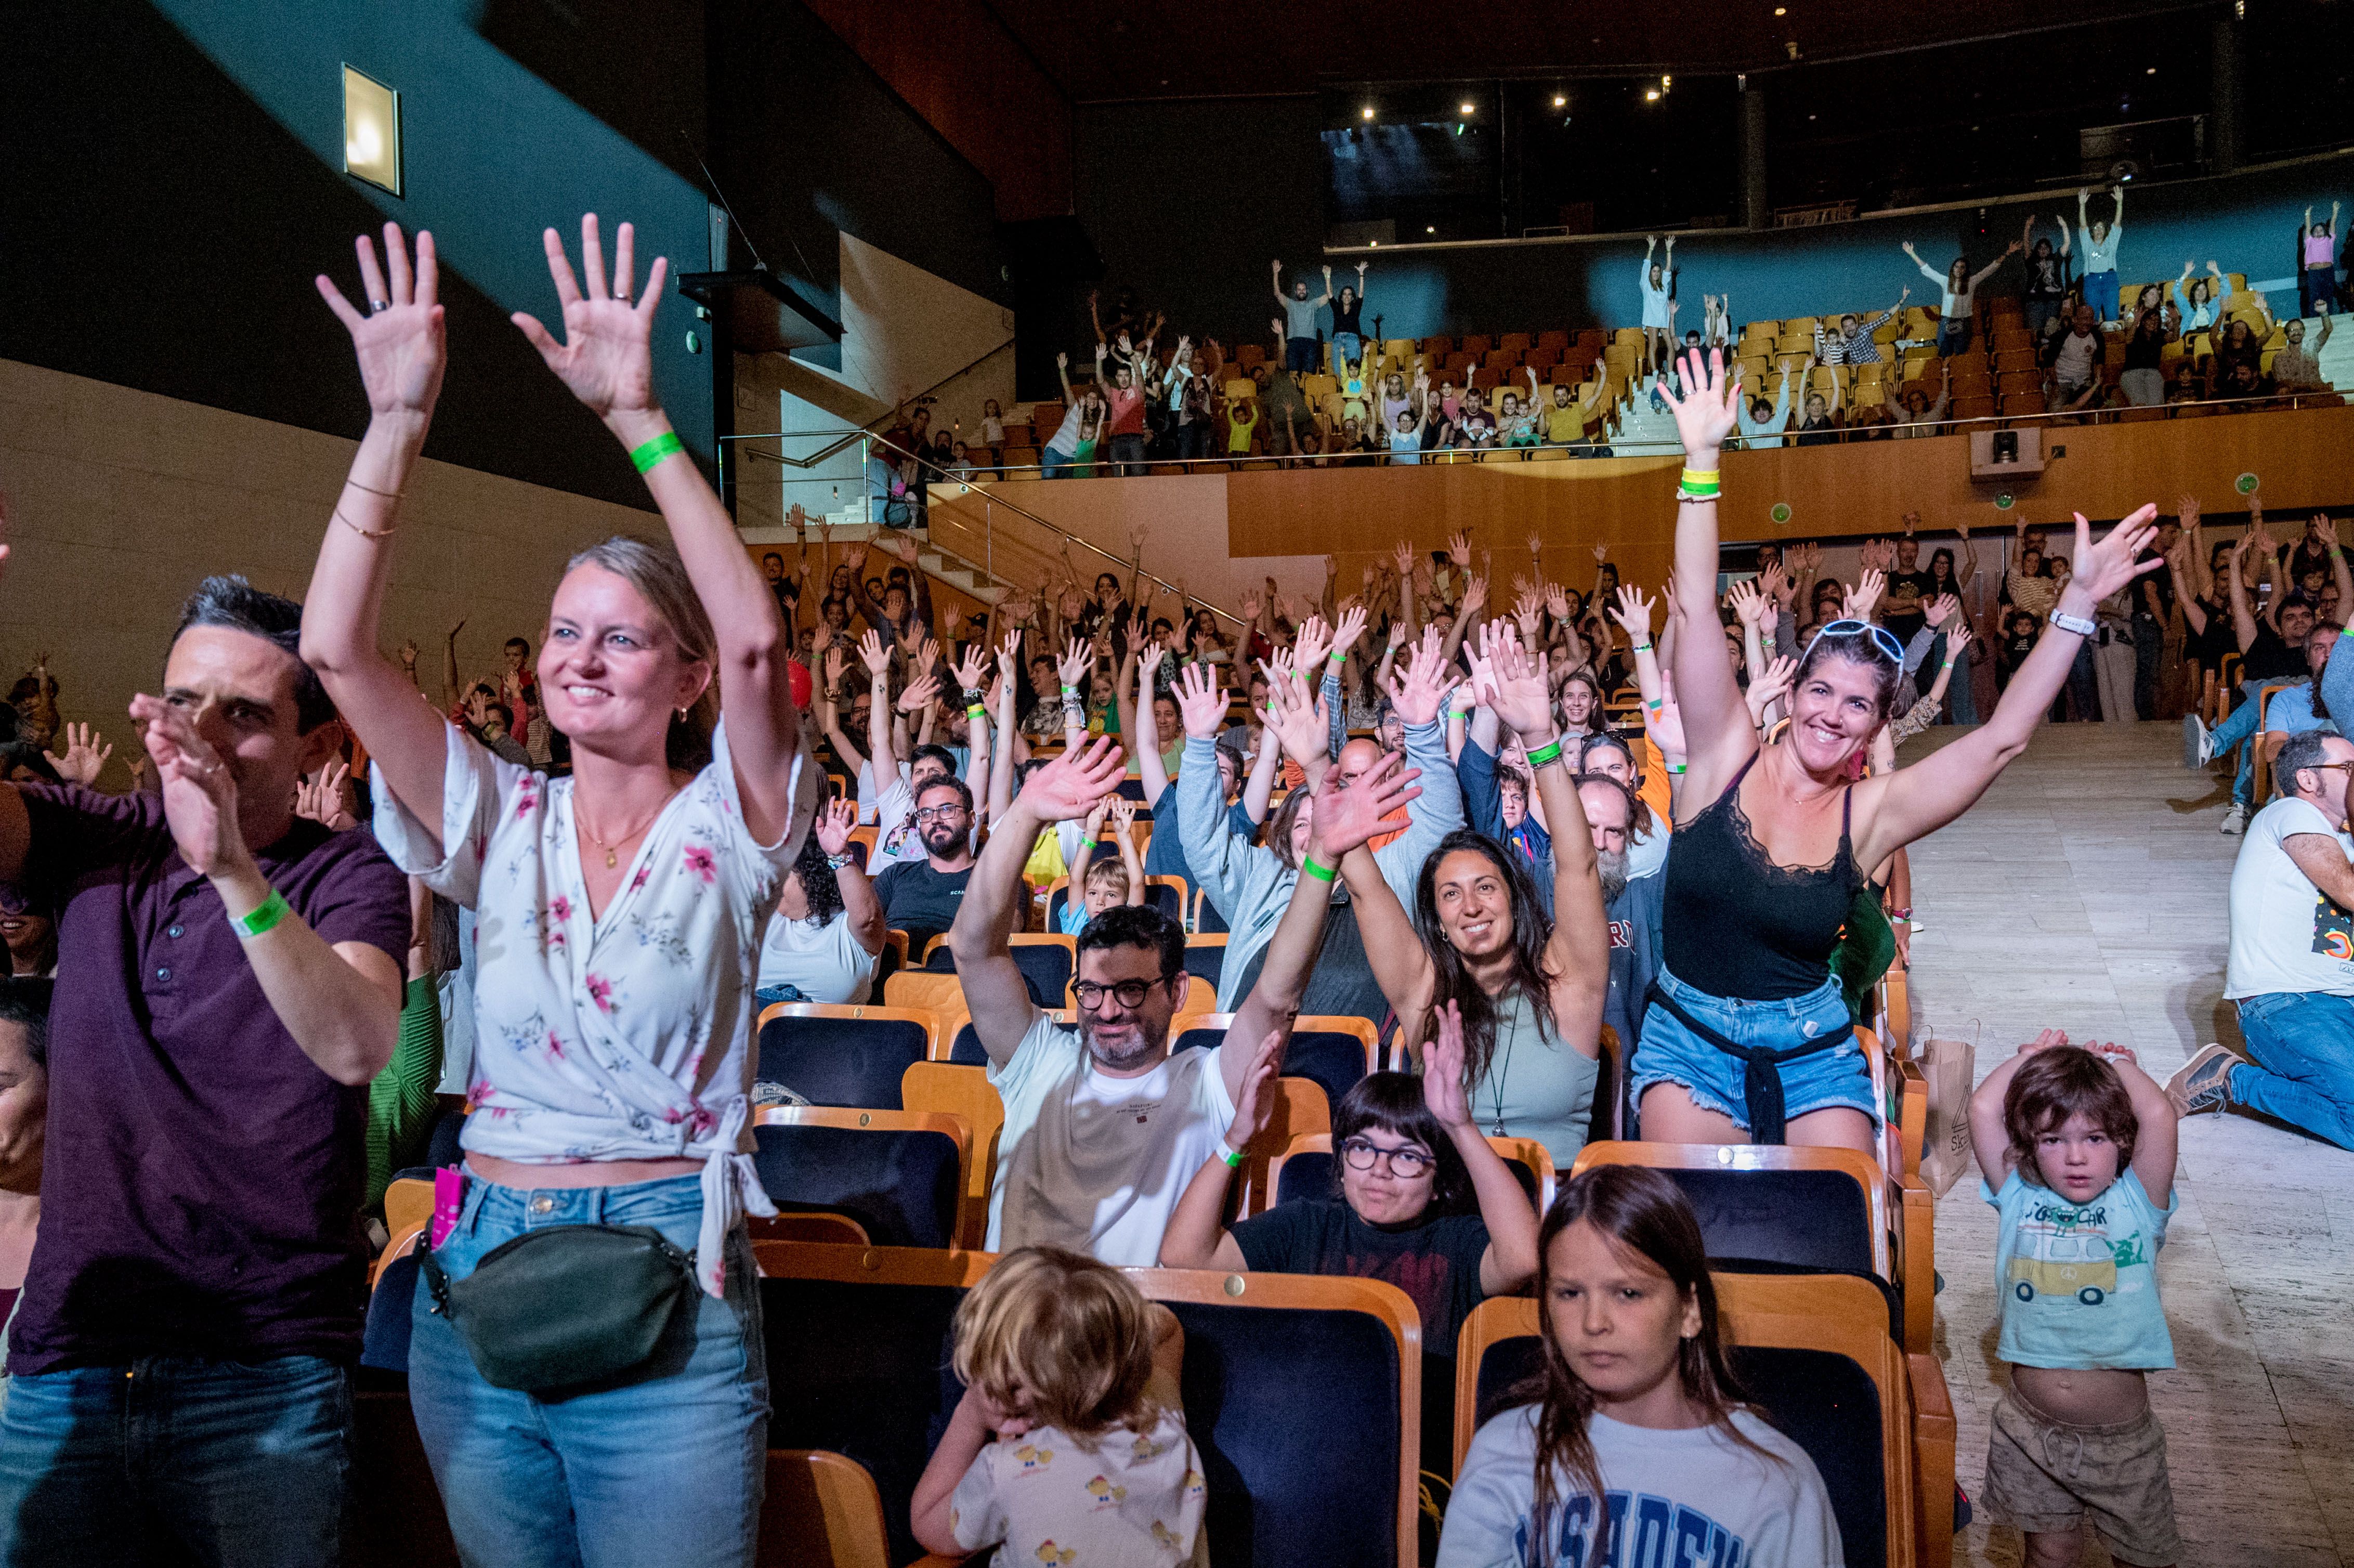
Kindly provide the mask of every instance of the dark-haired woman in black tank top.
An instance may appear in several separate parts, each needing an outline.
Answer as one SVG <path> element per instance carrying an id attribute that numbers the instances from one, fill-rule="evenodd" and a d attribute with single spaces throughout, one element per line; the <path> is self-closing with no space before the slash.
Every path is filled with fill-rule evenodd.
<path id="1" fill-rule="evenodd" d="M 1791 722 L 1776 744 L 1761 747 L 1721 637 L 1693 633 L 1676 638 L 1674 677 L 1689 756 L 1664 885 L 1663 963 L 1629 1073 L 1647 1140 L 1681 1142 L 1787 1141 L 1876 1151 L 1874 1099 L 1829 959 L 1862 876 L 1904 845 L 1957 818 L 2028 744 L 2038 720 L 2062 688 L 2096 604 L 2140 575 L 2134 559 L 2154 534 L 2155 506 L 2143 506 L 2096 545 L 2080 514 L 2073 577 L 2046 631 L 1988 721 L 1912 767 L 1855 782 L 1855 759 L 1887 719 L 1901 674 L 1902 650 L 1883 630 L 1861 621 L 1833 620 L 1808 645 L 1791 685 Z M 1688 356 L 1681 397 L 1668 388 L 1688 463 L 1678 494 L 1674 574 L 1679 605 L 1713 606 L 1720 553 L 1715 496 L 1722 444 L 1735 427 L 1739 381 L 1717 355 Z"/>

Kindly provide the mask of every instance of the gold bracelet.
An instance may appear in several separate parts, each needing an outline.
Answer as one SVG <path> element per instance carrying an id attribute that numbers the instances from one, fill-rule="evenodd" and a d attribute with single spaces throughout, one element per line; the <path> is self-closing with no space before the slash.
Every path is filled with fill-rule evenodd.
<path id="1" fill-rule="evenodd" d="M 354 478 L 347 477 L 346 484 L 380 497 L 398 502 L 404 498 L 402 493 L 383 491 L 365 483 Z"/>
<path id="2" fill-rule="evenodd" d="M 380 530 L 370 530 L 361 526 L 343 514 L 338 505 L 332 515 L 364 538 L 374 539 L 388 538 L 398 531 L 399 524 L 396 524 L 390 527 Z"/>

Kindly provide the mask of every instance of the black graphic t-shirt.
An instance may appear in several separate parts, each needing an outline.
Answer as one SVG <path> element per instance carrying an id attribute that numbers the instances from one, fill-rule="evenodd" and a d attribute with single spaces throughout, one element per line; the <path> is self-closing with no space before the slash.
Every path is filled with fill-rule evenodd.
<path id="1" fill-rule="evenodd" d="M 1450 1215 L 1393 1230 L 1368 1224 L 1341 1199 L 1287 1202 L 1235 1225 L 1231 1233 L 1252 1271 L 1353 1277 L 1378 1279 L 1398 1287 L 1413 1300 L 1421 1318 L 1424 1348 L 1432 1353 L 1451 1356 L 1462 1321 L 1484 1298 L 1479 1283 L 1479 1264 L 1489 1245 L 1488 1227 L 1476 1216 Z"/>

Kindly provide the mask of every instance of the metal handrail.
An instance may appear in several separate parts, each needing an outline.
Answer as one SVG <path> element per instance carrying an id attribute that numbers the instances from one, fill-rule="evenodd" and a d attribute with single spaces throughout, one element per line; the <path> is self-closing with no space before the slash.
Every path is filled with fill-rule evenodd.
<path id="1" fill-rule="evenodd" d="M 891 410 L 863 426 L 853 429 L 832 445 L 814 454 L 798 459 L 776 453 L 776 461 L 806 470 L 841 451 L 885 419 L 894 418 L 907 403 L 929 396 L 1014 344 L 1017 339 L 1010 337 L 929 386 L 893 404 Z M 786 435 L 821 435 L 835 433 L 831 430 L 799 432 L 776 432 L 721 436 L 720 441 L 759 440 Z"/>
<path id="2" fill-rule="evenodd" d="M 963 479 L 956 482 L 981 494 L 989 506 L 1000 505 L 1062 539 L 1066 548 L 1074 542 L 1122 571 L 1131 571 L 1178 599 L 1181 605 L 1198 604 L 1239 629 L 1246 630 L 1251 623 L 1203 597 L 1193 595 L 1156 574 L 1143 571 L 1140 566 L 1116 555 L 1014 502 L 1006 500 L 981 485 Z M 908 450 L 885 436 L 861 429 L 853 436 L 921 463 L 928 463 L 929 458 Z M 798 467 L 808 467 L 810 463 L 753 448 L 750 454 Z M 993 514 L 984 512 L 984 533 L 993 545 Z M 983 568 L 995 577 L 993 567 L 984 563 Z M 759 440 L 759 435 L 727 439 Z M 774 438 L 794 433 L 776 432 Z"/>

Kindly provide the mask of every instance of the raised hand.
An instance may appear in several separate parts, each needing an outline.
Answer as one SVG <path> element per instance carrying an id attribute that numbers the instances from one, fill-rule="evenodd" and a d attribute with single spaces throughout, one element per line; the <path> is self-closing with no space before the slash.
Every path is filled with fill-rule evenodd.
<path id="1" fill-rule="evenodd" d="M 1946 631 L 1946 662 L 1959 665 L 1962 662 L 1962 653 L 1974 638 L 1966 621 L 1957 620 Z"/>
<path id="2" fill-rule="evenodd" d="M 823 665 L 825 699 L 831 702 L 839 689 L 845 666 L 843 652 L 840 643 L 829 645 L 825 652 Z"/>
<path id="3" fill-rule="evenodd" d="M 1013 629 L 1005 632 L 996 655 L 1000 677 L 1011 682 L 1019 667 L 1021 652 L 1023 639 L 1021 630 Z"/>
<path id="4" fill-rule="evenodd" d="M 1776 605 L 1787 605 L 1793 587 L 1781 564 L 1777 562 L 1766 567 L 1758 574 L 1756 580 L 1758 591 Z"/>
<path id="5" fill-rule="evenodd" d="M 1764 671 L 1754 677 L 1744 696 L 1754 714 L 1761 715 L 1766 705 L 1787 694 L 1798 662 L 1794 656 L 1781 655 L 1772 660 Z"/>
<path id="6" fill-rule="evenodd" d="M 1109 814 L 1114 826 L 1121 835 L 1131 837 L 1138 803 L 1123 796 L 1115 794 L 1108 799 Z"/>
<path id="7" fill-rule="evenodd" d="M 870 629 L 861 639 L 857 646 L 860 658 L 871 674 L 879 676 L 888 668 L 889 654 L 881 641 L 879 633 Z"/>
<path id="8" fill-rule="evenodd" d="M 1088 641 L 1077 637 L 1068 639 L 1066 652 L 1056 667 L 1061 684 L 1078 689 L 1083 696 L 1086 689 L 1080 683 L 1088 673 L 1092 656 Z"/>
<path id="9" fill-rule="evenodd" d="M 1215 666 L 1194 662 L 1181 669 L 1172 690 L 1187 736 L 1193 738 L 1214 738 L 1224 723 L 1228 706 L 1221 688 Z"/>
<path id="10" fill-rule="evenodd" d="M 1610 613 L 1637 643 L 1649 641 L 1654 601 L 1646 598 L 1638 587 L 1621 586 L 1617 591 L 1617 605 Z"/>
<path id="11" fill-rule="evenodd" d="M 55 760 L 56 771 L 67 781 L 87 787 L 93 784 L 114 750 L 87 723 L 74 722 L 63 726 L 60 736 L 65 742 L 64 751 Z"/>
<path id="12" fill-rule="evenodd" d="M 143 745 L 157 768 L 168 826 L 184 863 L 199 874 L 210 877 L 251 863 L 239 829 L 238 789 L 233 771 L 196 731 L 189 712 L 143 693 L 133 699 L 129 715 L 141 726 Z"/>
<path id="13" fill-rule="evenodd" d="M 1490 708 L 1525 746 L 1540 747 L 1553 738 L 1557 727 L 1553 719 L 1547 666 L 1542 656 L 1532 658 L 1508 627 L 1491 638 L 1483 625 L 1481 657 L 1474 671 Z"/>
<path id="14" fill-rule="evenodd" d="M 446 363 L 445 313 L 438 302 L 438 262 L 430 232 L 418 232 L 413 267 L 398 225 L 387 222 L 383 231 L 389 281 L 379 269 L 374 240 L 363 234 L 355 242 L 368 306 L 366 315 L 355 309 L 325 273 L 313 279 L 321 296 L 350 333 L 372 415 L 430 417 L 441 387 Z"/>
<path id="15" fill-rule="evenodd" d="M 1448 1131 L 1473 1125 L 1464 1072 L 1465 1044 L 1459 1003 L 1450 999 L 1433 1012 L 1434 1037 L 1424 1047 L 1422 1083 L 1426 1109 Z"/>
<path id="16" fill-rule="evenodd" d="M 1459 567 L 1468 567 L 1470 564 L 1470 551 L 1467 535 L 1461 530 L 1450 534 L 1447 543 L 1448 556 L 1451 563 Z"/>
<path id="17" fill-rule="evenodd" d="M 934 639 L 928 635 L 919 640 L 916 650 L 915 662 L 916 668 L 922 673 L 930 674 L 938 666 L 940 652 L 939 646 Z"/>
<path id="18" fill-rule="evenodd" d="M 1878 568 L 1866 567 L 1861 574 L 1858 585 L 1843 596 L 1842 615 L 1845 619 L 1861 620 L 1868 620 L 1872 610 L 1882 596 L 1884 587 L 1884 577 Z"/>
<path id="19" fill-rule="evenodd" d="M 1681 761 L 1689 754 L 1679 706 L 1673 698 L 1673 672 L 1663 670 L 1660 675 L 1662 691 L 1659 705 L 1656 709 L 1648 703 L 1644 705 L 1643 720 L 1646 734 L 1659 749 L 1665 760 Z"/>
<path id="20" fill-rule="evenodd" d="M 1318 678 L 1317 672 L 1328 651 L 1330 633 L 1321 618 L 1311 615 L 1299 625 L 1294 647 L 1296 668 L 1303 679 L 1313 681 Z"/>
<path id="21" fill-rule="evenodd" d="M 1262 610 L 1264 602 L 1260 592 L 1256 588 L 1246 588 L 1241 595 L 1239 604 L 1239 612 L 1246 622 L 1256 622 Z"/>
<path id="22" fill-rule="evenodd" d="M 857 808 L 854 801 L 846 798 L 838 797 L 827 803 L 825 809 L 818 814 L 812 825 L 822 851 L 829 856 L 838 856 L 845 853 L 857 821 Z"/>
<path id="23" fill-rule="evenodd" d="M 588 278 L 584 295 L 557 232 L 551 227 L 543 235 L 548 265 L 562 307 L 566 341 L 560 344 L 529 313 L 517 312 L 511 318 L 575 397 L 600 418 L 655 411 L 650 338 L 667 263 L 658 258 L 649 269 L 642 297 L 632 305 L 634 228 L 625 221 L 616 232 L 614 266 L 609 289 L 595 214 L 582 217 L 582 267 Z"/>
<path id="24" fill-rule="evenodd" d="M 987 665 L 987 652 L 978 643 L 968 644 L 964 654 L 951 668 L 958 691 L 963 694 L 974 694 L 980 691 Z"/>
<path id="25" fill-rule="evenodd" d="M 1685 355 L 1683 394 L 1676 392 L 1670 377 L 1661 376 L 1656 391 L 1672 410 L 1687 458 L 1714 462 L 1726 438 L 1737 424 L 1740 394 L 1737 375 L 1727 376 L 1722 350 L 1711 350 L 1704 358 L 1697 350 Z"/>
<path id="26" fill-rule="evenodd" d="M 1570 618 L 1566 590 L 1560 585 L 1547 582 L 1544 590 L 1546 610 L 1556 621 L 1566 622 Z"/>
<path id="27" fill-rule="evenodd" d="M 1485 576 L 1473 576 L 1467 586 L 1458 610 L 1461 615 L 1468 616 L 1482 609 L 1486 604 L 1489 586 L 1488 579 Z"/>
<path id="28" fill-rule="evenodd" d="M 1083 821 L 1082 839 L 1088 842 L 1100 842 L 1104 824 L 1115 796 L 1105 796 L 1097 799 L 1089 809 Z"/>
<path id="29" fill-rule="evenodd" d="M 1267 726 L 1288 754 L 1304 767 L 1329 755 L 1330 736 L 1329 710 L 1319 690 L 1312 690 L 1308 684 L 1288 678 L 1283 671 L 1269 671 L 1269 701 Z"/>
<path id="30" fill-rule="evenodd" d="M 1239 1152 L 1267 1128 L 1277 1097 L 1273 1091 L 1288 1031 L 1280 1028 L 1270 1031 L 1252 1056 L 1235 1102 L 1235 1112 L 1225 1138 L 1226 1147 Z"/>
<path id="31" fill-rule="evenodd" d="M 1961 607 L 1958 598 L 1949 593 L 1937 596 L 1923 611 L 1926 624 L 1933 629 L 1939 628 L 1960 612 Z"/>
<path id="32" fill-rule="evenodd" d="M 1390 821 L 1423 792 L 1414 780 L 1420 777 L 1419 769 L 1408 768 L 1400 755 L 1388 752 L 1351 784 L 1342 784 L 1340 768 L 1329 768 L 1316 795 L 1312 818 L 1310 853 L 1323 866 L 1337 866 L 1341 857 L 1398 823 Z"/>
<path id="33" fill-rule="evenodd" d="M 1396 569 L 1401 577 L 1409 577 L 1414 569 L 1416 559 L 1416 553 L 1410 542 L 1401 539 L 1393 547 L 1393 556 Z"/>
<path id="34" fill-rule="evenodd" d="M 2199 525 L 2200 515 L 2200 503 L 2194 495 L 2184 493 L 2178 499 L 2178 517 L 2181 527 L 2187 533 L 2195 533 Z"/>
<path id="35" fill-rule="evenodd" d="M 1400 718 L 1408 726 L 1433 723 L 1456 683 L 1447 662 L 1439 653 L 1436 628 L 1410 651 L 1404 677 L 1392 673 L 1386 690 Z"/>
<path id="36" fill-rule="evenodd" d="M 1752 582 L 1745 580 L 1734 584 L 1727 596 L 1739 621 L 1744 625 L 1756 626 L 1762 621 L 1767 604 Z"/>
<path id="37" fill-rule="evenodd" d="M 1344 656 L 1362 638 L 1367 624 L 1366 612 L 1362 605 L 1352 603 L 1341 611 L 1338 625 L 1334 628 L 1328 658 Z"/>
<path id="38" fill-rule="evenodd" d="M 2067 591 L 2086 593 L 2094 602 L 2107 598 L 2148 571 L 2157 569 L 2162 563 L 2155 560 L 2137 563 L 2136 558 L 2156 535 L 2154 503 L 2142 506 L 2124 519 L 2096 544 L 2093 541 L 2090 524 L 2081 513 L 2073 514 L 2076 525 L 2075 571 Z"/>
<path id="39" fill-rule="evenodd" d="M 1515 601 L 1514 617 L 1524 638 L 1533 641 L 1537 636 L 1541 626 L 1543 606 L 1533 588 L 1523 585 Z"/>
<path id="40" fill-rule="evenodd" d="M 1526 541 L 1532 556 L 1541 558 L 1543 545 L 1541 535 L 1535 531 L 1532 531 L 1527 536 Z"/>
<path id="41" fill-rule="evenodd" d="M 1148 691 L 1151 689 L 1159 668 L 1166 657 L 1169 651 L 1162 643 L 1156 641 L 1146 645 L 1138 651 L 1139 668 Z"/>
<path id="42" fill-rule="evenodd" d="M 1124 771 L 1124 753 L 1118 744 L 1106 736 L 1054 758 L 1032 773 L 1017 797 L 1046 822 L 1082 819 L 1096 800 L 1116 789 Z"/>
<path id="43" fill-rule="evenodd" d="M 899 711 L 912 715 L 921 713 L 926 706 L 938 699 L 939 693 L 939 683 L 937 676 L 927 674 L 911 683 L 898 698 L 896 705 Z"/>

